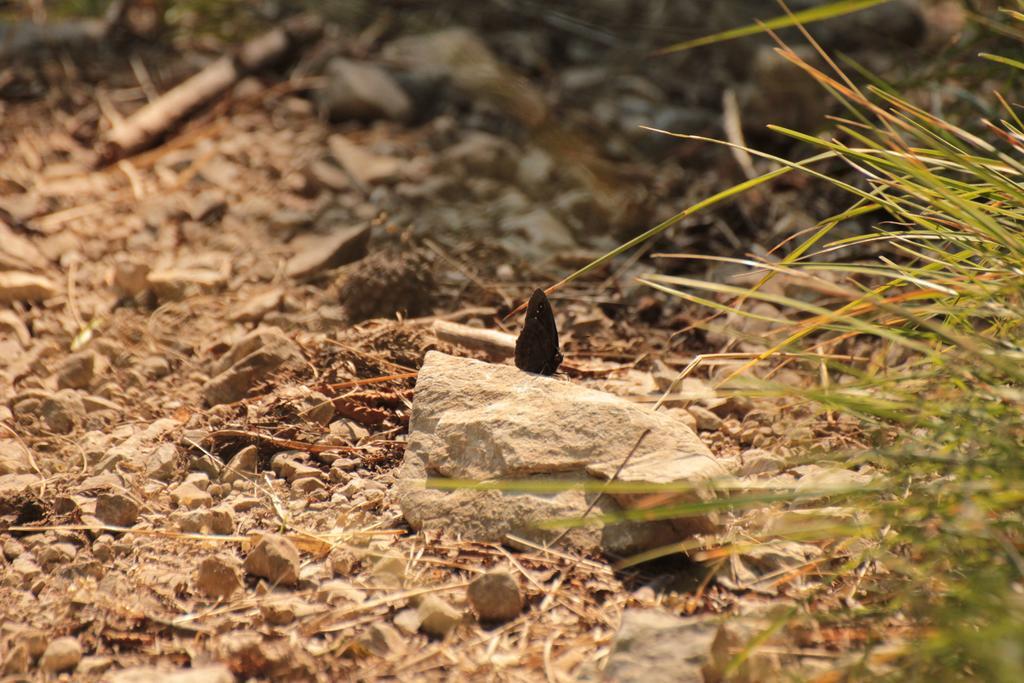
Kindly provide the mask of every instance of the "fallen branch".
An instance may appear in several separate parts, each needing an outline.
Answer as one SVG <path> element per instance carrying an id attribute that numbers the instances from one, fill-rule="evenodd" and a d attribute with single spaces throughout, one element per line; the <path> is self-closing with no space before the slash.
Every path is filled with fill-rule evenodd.
<path id="1" fill-rule="evenodd" d="M 233 55 L 225 55 L 149 104 L 145 105 L 121 123 L 112 127 L 103 144 L 103 160 L 109 163 L 153 145 L 161 137 L 190 113 L 227 89 L 244 76 L 269 65 L 282 57 L 292 48 L 316 39 L 322 31 L 322 20 L 314 15 L 301 15 L 290 19 L 281 26 L 247 42 Z"/>
<path id="2" fill-rule="evenodd" d="M 435 320 L 433 324 L 433 333 L 441 340 L 460 345 L 473 350 L 483 351 L 493 356 L 500 357 L 507 357 L 514 353 L 516 336 L 496 330 L 472 327 L 467 325 L 441 320 Z"/>

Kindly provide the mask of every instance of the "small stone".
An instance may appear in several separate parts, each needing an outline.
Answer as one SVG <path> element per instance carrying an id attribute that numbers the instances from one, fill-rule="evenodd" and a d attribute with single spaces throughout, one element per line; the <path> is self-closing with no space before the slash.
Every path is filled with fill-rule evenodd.
<path id="1" fill-rule="evenodd" d="M 695 418 L 698 430 L 703 431 L 717 431 L 722 425 L 724 420 L 710 410 L 702 406 L 695 405 L 690 407 L 686 410 Z"/>
<path id="2" fill-rule="evenodd" d="M 421 626 L 422 620 L 417 609 L 413 608 L 407 608 L 395 613 L 393 620 L 394 624 L 402 631 L 408 635 L 416 634 Z"/>
<path id="3" fill-rule="evenodd" d="M 39 662 L 40 670 L 52 674 L 73 670 L 78 664 L 82 657 L 82 647 L 74 637 L 62 637 L 54 640 L 47 646 Z"/>
<path id="4" fill-rule="evenodd" d="M 516 177 L 517 181 L 522 188 L 535 191 L 546 191 L 549 186 L 549 182 L 554 171 L 555 166 L 551 156 L 541 149 L 533 147 L 520 157 L 517 164 Z"/>
<path id="5" fill-rule="evenodd" d="M 140 369 L 145 376 L 151 379 L 159 379 L 165 377 L 170 374 L 171 370 L 170 362 L 164 356 L 149 356 L 142 361 L 139 365 Z"/>
<path id="6" fill-rule="evenodd" d="M 383 584 L 398 587 L 402 585 L 405 579 L 407 567 L 407 563 L 404 557 L 397 555 L 387 555 L 376 562 L 373 566 L 371 573 L 376 581 Z"/>
<path id="7" fill-rule="evenodd" d="M 329 234 L 311 233 L 295 239 L 290 246 L 296 249 L 295 255 L 290 258 L 286 267 L 286 274 L 291 277 L 302 278 L 359 260 L 366 255 L 371 231 L 370 224 L 359 224 L 333 229 Z"/>
<path id="8" fill-rule="evenodd" d="M 187 475 L 184 481 L 185 483 L 189 483 L 194 485 L 201 490 L 205 491 L 209 488 L 210 482 L 210 477 L 204 472 L 192 472 Z"/>
<path id="9" fill-rule="evenodd" d="M 397 158 L 375 154 L 364 148 L 357 145 L 341 134 L 336 134 L 328 137 L 328 144 L 332 154 L 342 167 L 360 184 L 364 186 L 387 183 L 398 180 L 404 162 Z"/>
<path id="10" fill-rule="evenodd" d="M 31 273 L 13 270 L 0 272 L 0 303 L 9 303 L 15 301 L 38 301 L 54 297 L 58 292 L 57 288 L 48 278 Z"/>
<path id="11" fill-rule="evenodd" d="M 99 561 L 105 563 L 109 562 L 114 558 L 113 543 L 112 537 L 108 534 L 103 534 L 94 541 L 92 545 L 92 555 Z"/>
<path id="12" fill-rule="evenodd" d="M 426 595 L 418 607 L 418 615 L 421 622 L 420 627 L 424 632 L 437 637 L 443 637 L 453 629 L 461 620 L 461 613 L 444 600 L 436 595 Z"/>
<path id="13" fill-rule="evenodd" d="M 83 676 L 98 676 L 104 673 L 112 667 L 114 663 L 114 659 L 110 656 L 86 656 L 81 660 L 75 672 Z"/>
<path id="14" fill-rule="evenodd" d="M 231 320 L 239 322 L 259 322 L 268 313 L 280 308 L 284 293 L 283 288 L 276 288 L 245 298 L 231 316 Z"/>
<path id="15" fill-rule="evenodd" d="M 150 272 L 150 267 L 147 263 L 128 260 L 120 260 L 115 263 L 113 275 L 113 284 L 124 295 L 133 297 L 144 291 L 148 285 L 148 276 Z"/>
<path id="16" fill-rule="evenodd" d="M 203 559 L 198 568 L 196 579 L 197 588 L 205 595 L 212 598 L 230 598 L 233 593 L 242 587 L 242 580 L 240 563 L 235 557 L 223 554 L 219 554 Z"/>
<path id="17" fill-rule="evenodd" d="M 245 397 L 252 387 L 282 366 L 297 367 L 304 362 L 300 347 L 279 330 L 271 328 L 259 328 L 236 342 L 215 365 L 216 375 L 205 384 L 202 390 L 204 400 L 211 406 L 237 401 Z"/>
<path id="18" fill-rule="evenodd" d="M 377 65 L 358 62 L 336 56 L 327 63 L 324 73 L 328 81 L 320 94 L 321 107 L 332 121 L 351 119 L 368 120 L 382 118 L 405 120 L 410 116 L 412 105 L 410 98 L 387 71 Z"/>
<path id="19" fill-rule="evenodd" d="M 173 302 L 180 301 L 193 296 L 215 292 L 224 286 L 227 281 L 227 273 L 201 268 L 179 268 L 154 271 L 147 275 L 147 282 L 161 302 Z"/>
<path id="20" fill-rule="evenodd" d="M 243 496 L 234 500 L 231 507 L 237 512 L 244 512 L 259 507 L 262 501 L 257 498 L 249 496 Z"/>
<path id="21" fill-rule="evenodd" d="M 10 561 L 12 561 L 23 553 L 25 550 L 24 546 L 14 538 L 8 538 L 3 541 L 2 548 L 3 557 Z"/>
<path id="22" fill-rule="evenodd" d="M 186 533 L 203 533 L 207 523 L 207 510 L 203 509 L 192 510 L 182 513 L 175 513 L 172 518 L 181 532 Z"/>
<path id="23" fill-rule="evenodd" d="M 781 457 L 763 449 L 756 448 L 747 450 L 740 455 L 743 463 L 738 473 L 742 476 L 752 476 L 770 473 L 776 473 L 785 468 L 785 460 Z"/>
<path id="24" fill-rule="evenodd" d="M 44 653 L 49 643 L 49 639 L 46 632 L 38 629 L 30 628 L 19 632 L 19 641 L 26 646 L 31 659 L 37 659 Z"/>
<path id="25" fill-rule="evenodd" d="M 275 599 L 261 604 L 259 609 L 262 617 L 267 624 L 278 626 L 284 626 L 294 622 L 298 612 L 296 601 L 290 599 Z"/>
<path id="26" fill-rule="evenodd" d="M 405 651 L 405 640 L 395 628 L 386 623 L 377 622 L 368 626 L 357 638 L 357 643 L 371 653 L 380 657 L 397 654 Z"/>
<path id="27" fill-rule="evenodd" d="M 178 460 L 178 452 L 176 447 L 170 443 L 165 443 L 158 446 L 145 458 L 144 471 L 149 478 L 165 482 L 169 481 L 174 475 Z"/>
<path id="28" fill-rule="evenodd" d="M 234 533 L 235 529 L 235 520 L 233 508 L 225 504 L 209 509 L 206 520 L 206 524 L 211 533 L 221 535 L 230 535 Z"/>
<path id="29" fill-rule="evenodd" d="M 32 464 L 30 454 L 26 447 L 12 439 L 0 440 L 0 475 L 13 474 L 20 474 L 27 473 L 32 471 Z"/>
<path id="30" fill-rule="evenodd" d="M 231 458 L 221 474 L 220 478 L 222 483 L 228 483 L 243 479 L 249 479 L 256 475 L 257 471 L 258 457 L 258 448 L 254 445 L 249 445 L 242 448 Z"/>
<path id="31" fill-rule="evenodd" d="M 0 669 L 0 675 L 13 677 L 16 674 L 23 674 L 28 672 L 30 662 L 30 658 L 27 646 L 22 643 L 17 643 L 11 647 Z"/>
<path id="32" fill-rule="evenodd" d="M 298 550 L 290 540 L 283 536 L 275 534 L 265 534 L 260 539 L 245 560 L 244 567 L 249 574 L 267 579 L 274 585 L 293 585 L 298 582 L 299 568 L 299 561 Z"/>
<path id="33" fill-rule="evenodd" d="M 59 543 L 53 543 L 37 549 L 36 555 L 38 560 L 41 565 L 48 567 L 58 564 L 67 564 L 74 560 L 77 553 L 77 549 L 75 545 L 68 543 Z"/>
<path id="34" fill-rule="evenodd" d="M 82 421 L 85 415 L 85 407 L 82 398 L 74 389 L 64 389 L 43 399 L 39 407 L 39 411 L 45 425 L 50 431 L 61 434 L 67 434 L 74 430 Z"/>
<path id="35" fill-rule="evenodd" d="M 94 377 L 97 358 L 97 354 L 91 350 L 70 354 L 62 362 L 57 373 L 57 383 L 60 388 L 83 389 L 89 387 Z"/>
<path id="36" fill-rule="evenodd" d="M 300 451 L 282 451 L 271 458 L 271 469 L 278 476 L 285 479 L 291 483 L 301 478 L 321 478 L 324 474 L 318 469 L 300 462 L 296 459 L 305 455 Z"/>
<path id="37" fill-rule="evenodd" d="M 499 227 L 503 232 L 524 238 L 527 243 L 535 248 L 568 248 L 575 245 L 575 239 L 570 229 L 549 211 L 543 208 L 539 208 L 520 215 L 509 216 L 499 221 Z"/>
<path id="38" fill-rule="evenodd" d="M 317 160 L 310 165 L 308 172 L 311 178 L 318 184 L 327 189 L 337 192 L 346 191 L 352 187 L 352 182 L 348 175 L 337 165 L 326 160 Z"/>
<path id="39" fill-rule="evenodd" d="M 672 416 L 677 418 L 693 431 L 697 431 L 698 428 L 696 419 L 691 412 L 683 408 L 669 408 L 665 411 Z"/>
<path id="40" fill-rule="evenodd" d="M 467 590 L 467 596 L 469 603 L 476 612 L 481 621 L 502 623 L 516 618 L 523 609 L 523 600 L 516 579 L 506 570 L 494 570 L 481 575 L 472 581 Z"/>
<path id="41" fill-rule="evenodd" d="M 308 494 L 314 491 L 325 489 L 325 484 L 317 477 L 303 477 L 294 480 L 291 485 L 293 492 L 303 494 Z"/>
<path id="42" fill-rule="evenodd" d="M 188 212 L 192 219 L 196 221 L 211 223 L 220 219 L 226 212 L 228 208 L 228 204 L 224 198 L 220 193 L 213 191 L 208 191 L 198 194 L 189 201 Z"/>
<path id="43" fill-rule="evenodd" d="M 140 511 L 138 503 L 128 496 L 118 493 L 100 493 L 96 499 L 95 516 L 105 524 L 120 527 L 131 527 L 136 523 Z"/>
<path id="44" fill-rule="evenodd" d="M 190 510 L 194 510 L 201 507 L 208 507 L 212 505 L 212 496 L 208 493 L 200 489 L 190 482 L 185 482 L 175 487 L 171 490 L 171 497 L 173 502 L 177 505 L 183 506 Z"/>

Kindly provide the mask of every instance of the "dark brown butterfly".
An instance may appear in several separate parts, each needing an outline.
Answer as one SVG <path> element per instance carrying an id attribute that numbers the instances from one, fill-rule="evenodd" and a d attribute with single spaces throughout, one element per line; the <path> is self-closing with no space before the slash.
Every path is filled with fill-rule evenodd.
<path id="1" fill-rule="evenodd" d="M 528 304 L 524 326 L 516 342 L 515 351 L 515 363 L 518 368 L 528 372 L 549 375 L 554 373 L 564 358 L 559 350 L 558 332 L 550 303 L 543 291 L 538 288 L 532 295 Z"/>

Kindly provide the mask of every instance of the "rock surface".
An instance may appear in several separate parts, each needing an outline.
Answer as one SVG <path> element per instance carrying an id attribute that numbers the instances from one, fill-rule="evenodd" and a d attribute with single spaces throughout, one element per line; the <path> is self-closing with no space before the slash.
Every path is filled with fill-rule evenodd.
<path id="1" fill-rule="evenodd" d="M 611 683 L 624 683 L 638 681 L 649 683 L 706 683 L 705 668 L 709 667 L 712 646 L 717 630 L 717 620 L 704 617 L 683 618 L 656 610 L 628 609 L 623 614 L 622 624 L 615 637 L 602 680 Z"/>
<path id="2" fill-rule="evenodd" d="M 728 473 L 695 434 L 677 420 L 623 399 L 557 379 L 532 375 L 510 367 L 428 352 L 418 377 L 411 419 L 409 445 L 399 474 L 398 497 L 404 516 L 415 529 L 444 529 L 472 540 L 500 542 L 510 533 L 539 541 L 550 540 L 559 532 L 539 530 L 535 524 L 545 519 L 583 515 L 590 499 L 577 489 L 551 495 L 514 492 L 424 489 L 424 479 L 435 477 L 476 480 L 527 479 L 578 481 L 607 481 L 634 447 L 636 451 L 618 477 L 623 482 L 660 484 L 681 481 L 695 487 L 685 500 L 707 500 L 713 495 L 700 484 Z M 715 520 L 705 515 L 678 520 L 571 531 L 565 539 L 579 548 L 623 553 L 636 552 L 714 528 Z M 594 510 L 612 512 L 632 503 L 634 496 L 617 494 L 603 497 Z"/>

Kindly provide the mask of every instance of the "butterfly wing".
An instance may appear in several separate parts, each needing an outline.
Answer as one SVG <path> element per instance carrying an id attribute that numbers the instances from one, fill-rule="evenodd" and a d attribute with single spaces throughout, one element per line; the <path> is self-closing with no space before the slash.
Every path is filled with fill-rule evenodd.
<path id="1" fill-rule="evenodd" d="M 542 290 L 536 289 L 528 304 L 525 324 L 516 342 L 515 359 L 516 366 L 527 372 L 549 375 L 555 372 L 563 358 L 559 350 L 557 329 L 550 303 Z"/>

